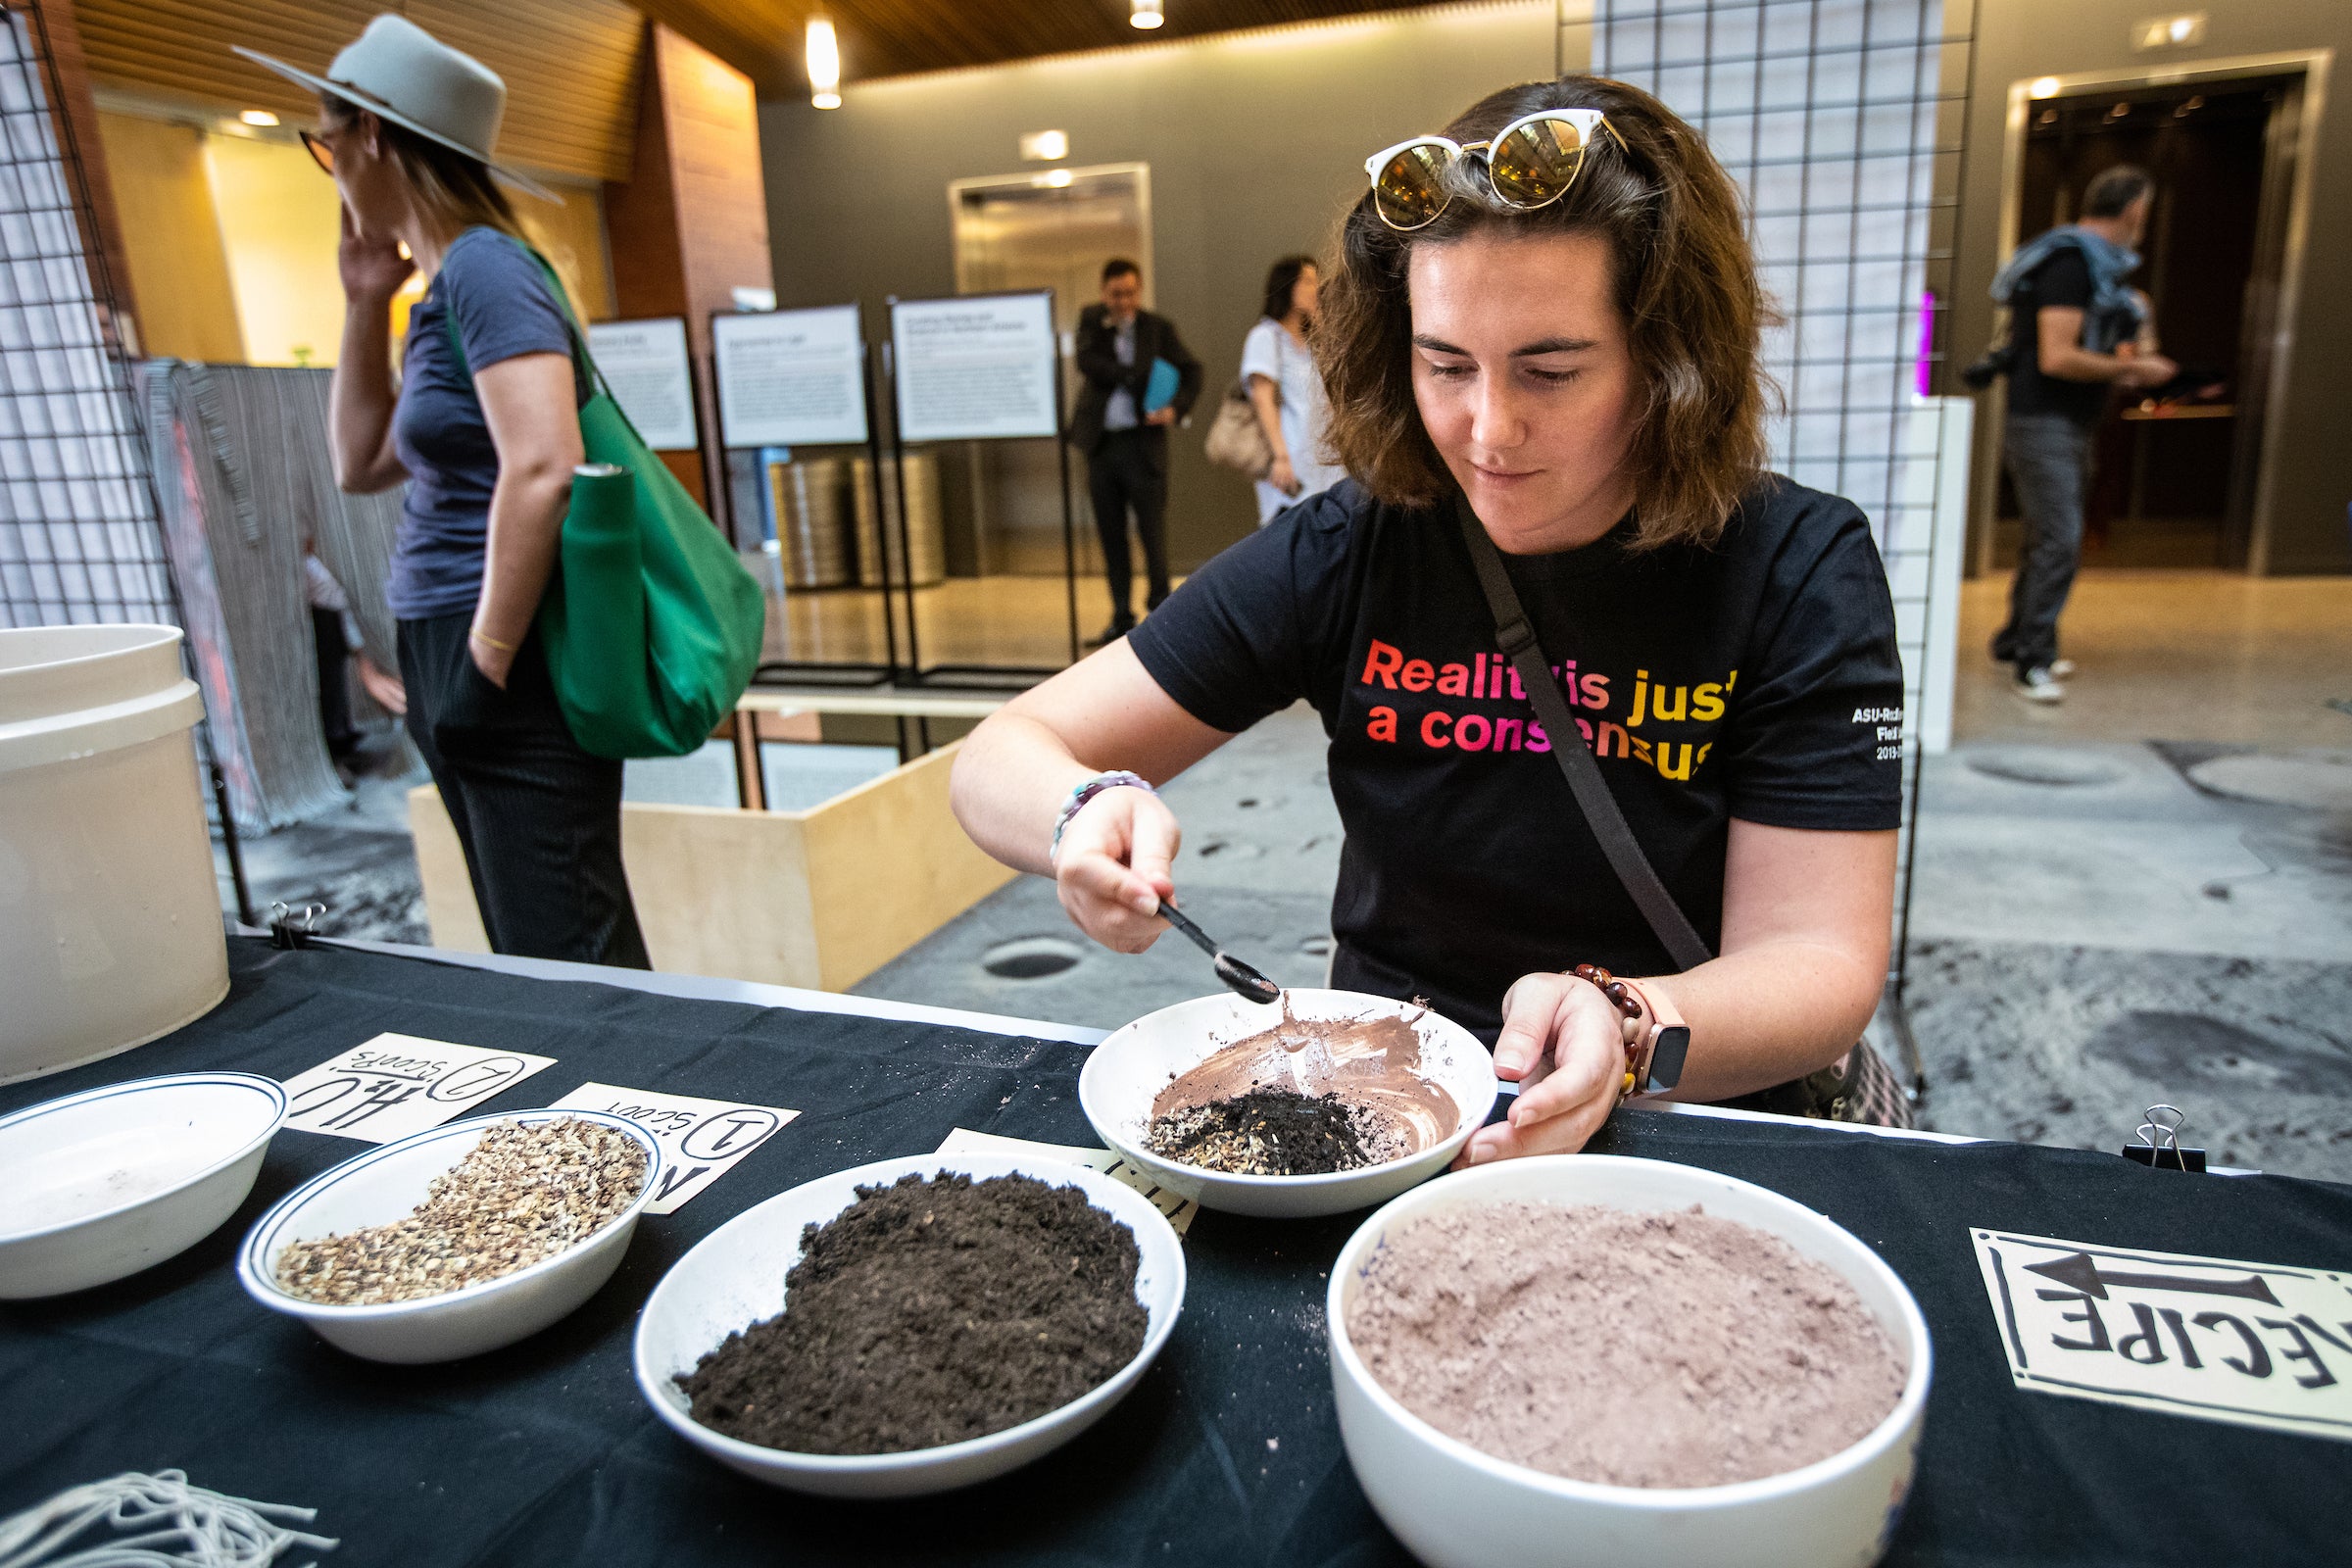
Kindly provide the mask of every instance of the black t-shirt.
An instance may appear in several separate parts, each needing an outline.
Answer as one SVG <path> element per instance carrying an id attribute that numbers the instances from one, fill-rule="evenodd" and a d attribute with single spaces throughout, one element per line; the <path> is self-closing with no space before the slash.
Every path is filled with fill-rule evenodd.
<path id="1" fill-rule="evenodd" d="M 2071 245 L 2058 249 L 2019 284 L 2012 297 L 2012 362 L 2007 409 L 2011 415 L 2059 415 L 2085 428 L 2096 425 L 2104 414 L 2109 390 L 2107 383 L 2074 381 L 2042 374 L 2038 363 L 2038 311 L 2045 307 L 2072 307 L 2087 312 L 2093 296 L 2092 280 L 2082 253 Z"/>
<path id="2" fill-rule="evenodd" d="M 1427 996 L 1446 1015 L 1491 1038 L 1504 992 L 1520 975 L 1592 961 L 1631 975 L 1674 970 L 1587 826 L 1497 640 L 1465 545 L 1448 511 L 1384 507 L 1350 479 L 1290 510 L 1200 569 L 1129 638 L 1155 682 L 1199 720 L 1235 733 L 1303 697 L 1315 706 L 1331 738 L 1327 773 L 1347 833 L 1333 911 L 1337 986 L 1394 997 Z M 1902 683 L 1888 584 L 1865 518 L 1851 503 L 1773 477 L 1750 494 L 1718 545 L 1629 553 L 1630 521 L 1590 547 L 1546 556 L 1505 558 L 1547 659 L 1567 675 L 1578 719 L 1638 840 L 1703 938 L 1719 946 L 1728 818 L 1804 829 L 1885 830 L 1899 822 Z"/>

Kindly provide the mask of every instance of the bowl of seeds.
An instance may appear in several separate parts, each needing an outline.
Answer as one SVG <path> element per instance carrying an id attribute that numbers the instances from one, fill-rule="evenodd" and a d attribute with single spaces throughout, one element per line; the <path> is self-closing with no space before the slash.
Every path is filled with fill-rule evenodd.
<path id="1" fill-rule="evenodd" d="M 1169 1337 L 1182 1307 L 1187 1269 L 1170 1222 L 1136 1190 L 1095 1169 L 1025 1156 L 939 1153 L 881 1161 L 811 1181 L 755 1205 L 713 1232 L 671 1267 L 640 1315 L 634 1357 L 639 1387 L 658 1417 L 694 1446 L 744 1475 L 790 1491 L 843 1497 L 906 1497 L 975 1484 L 1044 1456 L 1097 1423 L 1139 1382 Z"/>
<path id="2" fill-rule="evenodd" d="M 620 1116 L 583 1110 L 535 1110 L 452 1123 L 378 1148 L 325 1171 L 288 1194 L 256 1223 L 240 1250 L 237 1272 L 246 1291 L 265 1307 L 301 1319 L 330 1345 L 365 1359 L 397 1363 L 446 1362 L 506 1346 L 549 1326 L 588 1300 L 618 1266 L 659 1174 L 660 1148 L 646 1130 Z"/>
<path id="3" fill-rule="evenodd" d="M 1162 1186 L 1215 1209 L 1270 1217 L 1303 1217 L 1344 1212 L 1381 1203 L 1446 1168 L 1491 1112 L 1498 1091 L 1489 1052 L 1469 1031 L 1422 1006 L 1357 992 L 1289 988 L 1278 1005 L 1258 1004 L 1226 992 L 1177 1004 L 1130 1022 L 1098 1045 L 1080 1073 L 1079 1102 L 1099 1136 Z"/>

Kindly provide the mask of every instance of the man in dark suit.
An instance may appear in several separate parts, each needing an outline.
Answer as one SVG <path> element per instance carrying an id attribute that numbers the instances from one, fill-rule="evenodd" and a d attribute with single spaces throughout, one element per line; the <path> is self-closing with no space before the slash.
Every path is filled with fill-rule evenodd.
<path id="1" fill-rule="evenodd" d="M 1102 274 L 1102 301 L 1082 311 L 1075 336 L 1075 364 L 1081 378 L 1068 438 L 1087 459 L 1090 493 L 1102 549 L 1113 618 L 1092 647 L 1110 642 L 1134 627 L 1127 516 L 1131 510 L 1144 547 L 1148 576 L 1147 611 L 1156 609 L 1169 593 L 1164 522 L 1167 488 L 1167 427 L 1188 415 L 1202 387 L 1202 368 L 1166 318 L 1140 308 L 1142 284 L 1139 267 L 1127 259 L 1106 262 Z M 1147 394 L 1154 361 L 1165 361 L 1178 377 L 1173 402 L 1148 411 Z"/>

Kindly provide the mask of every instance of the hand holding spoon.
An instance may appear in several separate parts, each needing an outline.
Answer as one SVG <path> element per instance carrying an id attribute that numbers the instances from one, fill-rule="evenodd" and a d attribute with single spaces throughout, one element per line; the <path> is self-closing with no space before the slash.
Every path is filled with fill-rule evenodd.
<path id="1" fill-rule="evenodd" d="M 1227 987 L 1248 1000 L 1264 1004 L 1273 1004 L 1281 1000 L 1282 988 L 1252 966 L 1225 953 L 1198 926 L 1164 898 L 1160 903 L 1158 911 L 1167 922 L 1211 956 L 1216 974 Z"/>

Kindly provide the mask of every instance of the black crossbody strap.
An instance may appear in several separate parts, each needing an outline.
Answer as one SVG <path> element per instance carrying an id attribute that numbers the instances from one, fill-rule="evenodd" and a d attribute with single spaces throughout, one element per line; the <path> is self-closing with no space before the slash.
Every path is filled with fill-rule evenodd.
<path id="1" fill-rule="evenodd" d="M 1466 501 L 1457 492 L 1453 510 L 1493 616 L 1500 649 L 1508 657 L 1539 719 L 1552 741 L 1551 753 L 1617 877 L 1678 967 L 1687 970 L 1709 960 L 1713 955 L 1657 874 L 1639 844 L 1607 785 L 1541 648 L 1501 558 Z"/>

